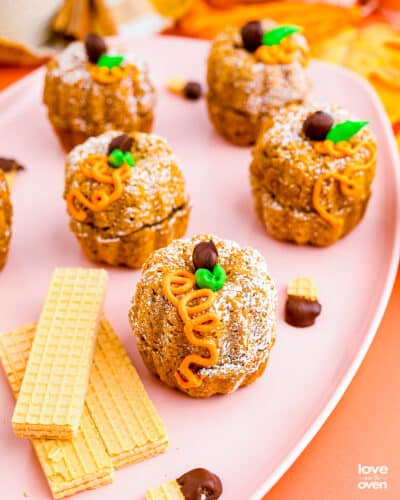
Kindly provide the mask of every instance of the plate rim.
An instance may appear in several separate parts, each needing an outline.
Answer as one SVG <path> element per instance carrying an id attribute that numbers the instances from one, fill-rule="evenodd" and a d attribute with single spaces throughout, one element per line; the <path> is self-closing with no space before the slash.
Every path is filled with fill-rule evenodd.
<path id="1" fill-rule="evenodd" d="M 364 93 L 368 95 L 379 116 L 385 135 L 388 141 L 388 153 L 391 159 L 390 165 L 394 176 L 394 188 L 396 204 L 395 213 L 394 241 L 383 292 L 379 301 L 373 320 L 369 326 L 367 334 L 358 351 L 357 355 L 351 363 L 337 388 L 318 416 L 305 432 L 294 448 L 286 456 L 265 481 L 261 482 L 249 500 L 261 500 L 288 470 L 302 453 L 322 427 L 330 416 L 348 388 L 365 358 L 380 325 L 388 304 L 395 282 L 399 265 L 400 249 L 400 159 L 392 128 L 388 116 L 378 95 L 370 83 L 356 73 L 337 64 L 316 59 L 312 59 L 312 64 L 328 67 L 340 73 L 346 78 L 352 80 L 363 89 Z"/>

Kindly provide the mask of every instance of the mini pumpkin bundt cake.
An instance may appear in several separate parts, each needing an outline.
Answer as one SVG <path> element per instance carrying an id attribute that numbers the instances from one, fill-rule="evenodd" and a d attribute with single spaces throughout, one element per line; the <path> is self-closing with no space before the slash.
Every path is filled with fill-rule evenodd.
<path id="1" fill-rule="evenodd" d="M 129 314 L 132 329 L 138 340 L 138 348 L 146 367 L 166 384 L 193 397 L 205 398 L 217 394 L 227 394 L 256 380 L 265 370 L 275 338 L 275 328 L 277 309 L 277 292 L 262 256 L 251 247 L 241 248 L 237 243 L 207 235 L 199 235 L 189 239 L 177 239 L 167 247 L 153 253 L 145 262 Z"/>
<path id="2" fill-rule="evenodd" d="M 207 72 L 208 90 L 207 100 L 209 116 L 217 131 L 225 138 L 234 144 L 248 146 L 255 142 L 264 120 L 281 107 L 294 102 L 303 102 L 308 96 L 310 89 L 310 82 L 306 71 L 309 55 L 309 49 L 306 40 L 297 27 L 291 26 L 277 26 L 275 22 L 269 20 L 249 22 L 240 29 L 229 26 L 214 38 L 208 59 L 208 68 Z"/>
<path id="3" fill-rule="evenodd" d="M 253 152 L 253 158 L 250 168 L 250 177 L 257 215 L 273 238 L 303 244 L 322 246 L 330 245 L 352 230 L 363 217 L 369 200 L 376 167 L 376 141 L 365 121 L 356 121 L 347 110 L 335 105 L 318 106 L 314 105 L 302 106 L 294 105 L 281 111 L 261 134 Z"/>
<path id="4" fill-rule="evenodd" d="M 96 35 L 89 34 L 84 42 L 73 42 L 62 52 L 48 63 L 44 89 L 44 102 L 47 106 L 49 119 L 65 150 L 69 151 L 72 147 L 83 142 L 89 137 L 98 135 L 109 130 L 118 130 L 128 133 L 134 131 L 151 132 L 155 102 L 155 91 L 149 76 L 147 65 L 134 56 L 107 45 L 104 40 Z"/>
<path id="5" fill-rule="evenodd" d="M 111 131 L 89 139 L 84 144 L 77 146 L 67 155 L 66 166 L 65 197 L 70 218 L 70 228 L 77 238 L 83 251 L 90 260 L 116 266 L 123 265 L 134 268 L 140 267 L 151 252 L 170 243 L 173 239 L 183 236 L 186 230 L 190 211 L 189 198 L 185 191 L 184 178 L 173 153 L 165 140 L 155 135 L 137 132 L 129 135 Z"/>
<path id="6" fill-rule="evenodd" d="M 0 169 L 0 271 L 6 263 L 8 254 L 11 236 L 12 214 L 12 207 L 9 189 L 6 177 L 2 169 Z"/>

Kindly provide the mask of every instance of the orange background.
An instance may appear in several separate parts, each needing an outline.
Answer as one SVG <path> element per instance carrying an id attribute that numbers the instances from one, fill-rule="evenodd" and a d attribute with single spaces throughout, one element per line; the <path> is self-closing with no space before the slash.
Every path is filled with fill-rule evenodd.
<path id="1" fill-rule="evenodd" d="M 389 305 L 374 341 L 360 369 L 340 402 L 321 430 L 295 463 L 265 498 L 267 500 L 353 500 L 375 498 L 398 500 L 400 495 L 400 335 L 398 322 L 400 307 L 400 273 L 399 271 Z M 360 479 L 357 473 L 357 464 L 378 465 L 385 465 L 389 467 L 388 482 L 390 487 L 386 490 L 360 491 L 357 486 Z M 2 67 L 0 71 L 0 90 L 30 71 L 25 68 Z"/>

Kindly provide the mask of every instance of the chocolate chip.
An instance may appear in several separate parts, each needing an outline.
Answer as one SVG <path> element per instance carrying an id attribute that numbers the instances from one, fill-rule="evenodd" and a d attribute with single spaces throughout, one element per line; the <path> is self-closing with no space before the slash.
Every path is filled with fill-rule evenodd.
<path id="1" fill-rule="evenodd" d="M 9 158 L 0 158 L 0 170 L 1 170 L 6 173 L 8 172 L 25 170 L 25 167 L 17 162 L 15 159 Z"/>
<path id="2" fill-rule="evenodd" d="M 176 480 L 179 485 L 185 500 L 216 500 L 221 496 L 223 489 L 222 483 L 218 476 L 203 468 L 196 468 L 184 474 Z"/>
<path id="3" fill-rule="evenodd" d="M 301 327 L 305 327 L 313 325 L 315 322 L 316 317 L 320 315 L 322 307 L 320 303 L 316 300 L 307 300 L 300 297 L 288 296 L 285 307 L 285 321 L 292 326 Z"/>
<path id="4" fill-rule="evenodd" d="M 133 143 L 133 138 L 130 136 L 126 134 L 122 134 L 112 139 L 112 140 L 109 145 L 107 154 L 110 155 L 114 149 L 120 149 L 123 153 L 130 151 L 132 147 Z"/>
<path id="5" fill-rule="evenodd" d="M 262 43 L 262 39 L 264 31 L 261 22 L 257 21 L 251 21 L 242 26 L 241 31 L 242 42 L 245 49 L 250 52 L 254 52 Z"/>
<path id="6" fill-rule="evenodd" d="M 184 87 L 183 90 L 184 96 L 188 99 L 195 100 L 199 99 L 202 95 L 203 91 L 202 92 L 202 87 L 200 83 L 195 81 L 188 81 Z"/>
<path id="7" fill-rule="evenodd" d="M 85 41 L 85 47 L 88 59 L 91 63 L 96 64 L 98 60 L 101 55 L 107 52 L 107 47 L 104 39 L 99 36 L 91 33 L 86 36 Z"/>
<path id="8" fill-rule="evenodd" d="M 201 242 L 196 245 L 193 251 L 192 259 L 195 269 L 205 268 L 212 271 L 217 262 L 218 254 L 217 248 L 212 240 L 208 242 Z"/>
<path id="9" fill-rule="evenodd" d="M 323 141 L 332 127 L 334 122 L 333 117 L 329 114 L 323 111 L 317 111 L 307 117 L 303 124 L 303 131 L 307 138 L 314 141 Z"/>

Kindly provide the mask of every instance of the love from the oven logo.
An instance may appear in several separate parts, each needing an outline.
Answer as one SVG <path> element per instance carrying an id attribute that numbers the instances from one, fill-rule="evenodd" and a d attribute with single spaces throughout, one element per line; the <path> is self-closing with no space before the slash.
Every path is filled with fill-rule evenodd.
<path id="1" fill-rule="evenodd" d="M 389 483 L 388 479 L 389 471 L 389 467 L 386 465 L 370 465 L 358 464 L 357 470 L 358 476 L 358 489 L 363 490 L 384 490 L 389 488 Z"/>

